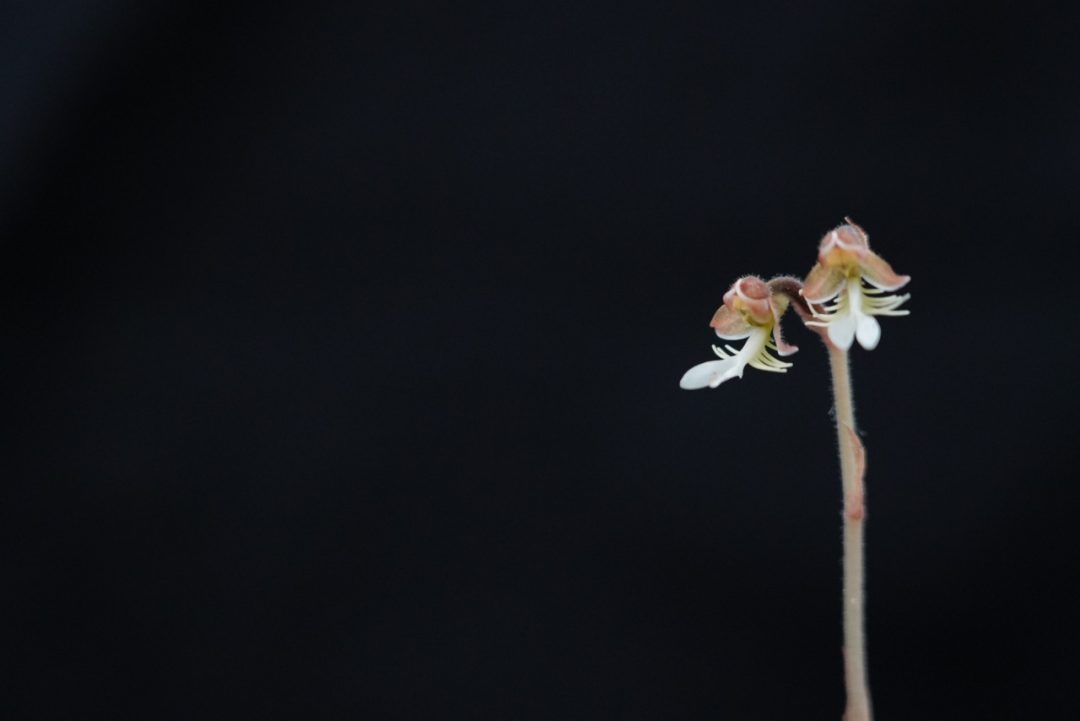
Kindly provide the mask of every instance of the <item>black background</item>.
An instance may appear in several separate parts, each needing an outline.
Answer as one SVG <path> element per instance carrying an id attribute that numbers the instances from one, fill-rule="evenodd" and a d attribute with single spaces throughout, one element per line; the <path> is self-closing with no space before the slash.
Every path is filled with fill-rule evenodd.
<path id="1" fill-rule="evenodd" d="M 807 272 L 820 235 L 849 214 L 869 230 L 874 248 L 912 279 L 911 317 L 885 320 L 878 350 L 852 352 L 858 417 L 869 453 L 868 631 L 878 719 L 1069 718 L 1075 711 L 1077 574 L 1073 250 L 1079 238 L 1080 102 L 1069 44 L 1078 41 L 1077 19 L 1033 4 L 823 3 L 656 5 L 539 2 L 469 10 L 448 2 L 263 4 L 81 1 L 5 3 L 0 33 L 0 218 L 5 430 L 3 434 L 4 689 L 6 717 L 465 719 L 838 719 L 841 711 L 839 487 L 825 353 L 816 339 L 789 318 L 788 337 L 803 348 L 786 377 L 753 372 L 714 391 L 680 392 L 681 372 L 710 356 L 708 319 L 737 275 Z"/>

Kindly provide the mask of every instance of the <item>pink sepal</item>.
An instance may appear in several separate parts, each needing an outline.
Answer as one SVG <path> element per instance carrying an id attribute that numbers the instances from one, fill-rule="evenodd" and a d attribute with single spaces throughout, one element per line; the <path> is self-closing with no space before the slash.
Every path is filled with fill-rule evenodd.
<path id="1" fill-rule="evenodd" d="M 859 269 L 862 277 L 875 287 L 887 291 L 894 291 L 906 285 L 910 280 L 910 276 L 896 274 L 888 262 L 868 249 L 859 262 Z"/>
<path id="2" fill-rule="evenodd" d="M 717 336 L 727 340 L 736 340 L 748 337 L 752 328 L 739 313 L 731 309 L 727 305 L 723 305 L 715 313 L 710 323 L 710 327 L 714 328 Z"/>
<path id="3" fill-rule="evenodd" d="M 810 303 L 820 304 L 826 302 L 836 296 L 839 292 L 845 276 L 839 268 L 831 267 L 821 264 L 816 264 L 807 276 L 801 292 L 802 296 Z"/>

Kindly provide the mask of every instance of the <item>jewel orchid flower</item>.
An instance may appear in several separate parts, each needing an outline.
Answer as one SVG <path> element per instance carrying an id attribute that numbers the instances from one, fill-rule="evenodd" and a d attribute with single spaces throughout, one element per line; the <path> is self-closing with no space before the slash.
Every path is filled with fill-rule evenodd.
<path id="1" fill-rule="evenodd" d="M 713 344 L 713 350 L 720 359 L 701 363 L 688 370 L 680 381 L 680 388 L 691 390 L 707 387 L 714 388 L 733 378 L 741 378 L 747 366 L 770 372 L 785 372 L 793 364 L 779 360 L 768 352 L 775 351 L 781 356 L 791 355 L 799 349 L 783 340 L 780 328 L 780 318 L 787 309 L 793 292 L 792 284 L 798 285 L 798 281 L 790 278 L 775 278 L 767 283 L 756 276 L 746 276 L 736 281 L 723 297 L 723 304 L 715 313 L 710 324 L 719 338 L 726 340 L 747 340 L 739 351 L 730 345 L 718 346 Z"/>
<path id="2" fill-rule="evenodd" d="M 872 350 L 877 346 L 881 333 L 879 324 L 874 316 L 903 316 L 910 312 L 898 308 L 910 295 L 884 295 L 909 283 L 910 277 L 896 274 L 887 262 L 870 250 L 868 234 L 848 217 L 847 222 L 824 235 L 819 246 L 818 262 L 810 272 L 800 293 L 809 304 L 814 318 L 806 321 L 806 325 L 824 328 L 831 343 L 842 350 L 848 350 L 856 338 L 863 349 Z M 814 305 L 823 306 L 821 311 L 815 309 Z"/>

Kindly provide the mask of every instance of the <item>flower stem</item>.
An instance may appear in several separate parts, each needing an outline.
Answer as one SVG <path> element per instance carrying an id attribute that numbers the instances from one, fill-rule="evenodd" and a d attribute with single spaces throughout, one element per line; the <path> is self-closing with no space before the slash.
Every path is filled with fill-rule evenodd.
<path id="1" fill-rule="evenodd" d="M 856 431 L 848 358 L 847 352 L 827 343 L 830 355 L 844 502 L 843 555 L 843 620 L 845 681 L 847 700 L 843 721 L 870 721 L 872 717 L 867 675 L 864 628 L 864 579 L 863 540 L 865 520 L 863 475 L 864 469 L 864 451 Z"/>

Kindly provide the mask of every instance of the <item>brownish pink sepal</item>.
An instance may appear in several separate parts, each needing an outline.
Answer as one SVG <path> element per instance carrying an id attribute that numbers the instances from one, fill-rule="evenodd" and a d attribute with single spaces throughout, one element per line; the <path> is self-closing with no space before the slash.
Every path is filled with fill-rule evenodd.
<path id="1" fill-rule="evenodd" d="M 868 237 L 868 233 L 858 224 L 849 217 L 851 216 L 844 216 L 845 225 L 851 228 L 853 232 L 859 235 L 862 243 L 867 247 L 869 246 Z"/>
<path id="2" fill-rule="evenodd" d="M 851 496 L 845 501 L 845 514 L 849 520 L 858 522 L 865 518 L 865 488 L 864 481 L 866 466 L 866 457 L 865 448 L 854 428 L 844 425 L 854 449 L 855 461 L 855 470 L 853 487 L 851 491 Z"/>
<path id="3" fill-rule="evenodd" d="M 801 293 L 808 303 L 824 303 L 837 295 L 845 278 L 844 272 L 837 266 L 829 266 L 819 263 L 813 267 L 807 276 L 802 288 Z"/>
<path id="4" fill-rule="evenodd" d="M 819 253 L 818 260 L 823 264 L 831 264 L 838 258 L 849 254 L 859 258 L 869 250 L 868 234 L 859 226 L 851 222 L 849 218 L 845 218 L 848 222 L 825 234 L 819 244 Z"/>
<path id="5" fill-rule="evenodd" d="M 783 339 L 781 330 L 780 317 L 784 309 L 778 309 L 775 304 L 773 308 L 774 323 L 772 331 L 772 336 L 778 352 L 779 356 L 789 356 L 798 351 L 798 347 L 788 343 Z"/>
<path id="6" fill-rule="evenodd" d="M 890 291 L 896 290 L 907 284 L 910 280 L 910 276 L 900 275 L 894 272 L 889 263 L 879 256 L 868 249 L 859 262 L 859 267 L 862 277 L 868 282 L 881 290 Z"/>
<path id="7" fill-rule="evenodd" d="M 724 296 L 724 305 L 734 310 L 744 312 L 747 321 L 754 324 L 764 325 L 772 319 L 771 290 L 765 282 L 754 276 L 744 276 L 736 281 Z"/>
<path id="8" fill-rule="evenodd" d="M 722 305 L 715 313 L 710 323 L 710 327 L 714 328 L 717 336 L 727 340 L 737 340 L 747 337 L 750 333 L 752 328 L 742 316 L 741 314 L 726 305 Z"/>

